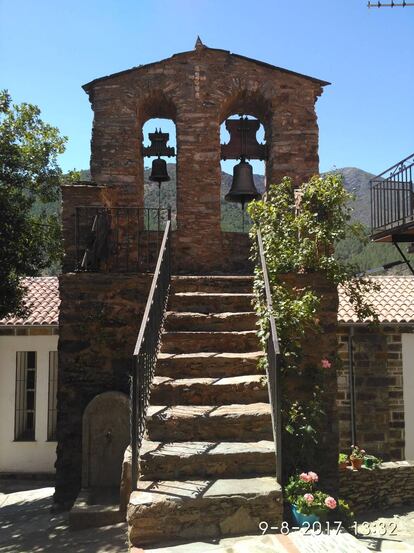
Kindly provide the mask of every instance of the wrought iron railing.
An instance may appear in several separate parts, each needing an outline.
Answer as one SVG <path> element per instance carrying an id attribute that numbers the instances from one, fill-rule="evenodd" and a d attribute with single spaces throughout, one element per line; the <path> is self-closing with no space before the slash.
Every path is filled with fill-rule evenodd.
<path id="1" fill-rule="evenodd" d="M 280 349 L 276 325 L 273 313 L 273 304 L 267 266 L 265 256 L 263 242 L 260 230 L 258 228 L 257 233 L 257 238 L 259 258 L 259 266 L 263 276 L 265 300 L 269 318 L 269 333 L 266 350 L 267 358 L 266 366 L 269 396 L 271 407 L 271 412 L 273 435 L 276 451 L 276 478 L 281 484 L 282 480 L 282 440 L 281 397 Z"/>
<path id="2" fill-rule="evenodd" d="M 166 225 L 150 290 L 140 328 L 133 355 L 132 370 L 130 388 L 130 439 L 132 454 L 131 472 L 132 480 L 132 489 L 136 491 L 138 476 L 138 455 L 145 429 L 146 417 L 149 403 L 150 389 L 153 380 L 155 367 L 159 348 L 161 332 L 166 309 L 171 278 L 171 220 L 169 219 Z"/>
<path id="3" fill-rule="evenodd" d="M 152 272 L 155 266 L 164 228 L 170 217 L 170 209 L 165 209 L 138 207 L 113 207 L 109 208 L 100 206 L 78 206 L 75 211 L 75 228 L 76 270 L 81 271 L 138 272 Z"/>
<path id="4" fill-rule="evenodd" d="M 414 191 L 413 187 L 414 163 L 414 154 L 411 155 L 385 171 L 371 180 L 371 223 L 372 235 L 374 236 L 401 228 L 414 222 Z"/>

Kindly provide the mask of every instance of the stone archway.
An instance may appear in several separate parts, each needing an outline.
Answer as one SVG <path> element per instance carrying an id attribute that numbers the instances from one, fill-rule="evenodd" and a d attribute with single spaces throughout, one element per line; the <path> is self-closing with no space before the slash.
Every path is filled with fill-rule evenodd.
<path id="1" fill-rule="evenodd" d="M 124 394 L 119 392 L 111 391 L 96 395 L 87 406 L 83 416 L 82 465 L 82 488 L 102 488 L 119 487 L 120 483 L 123 458 L 125 450 L 129 443 L 129 398 Z"/>

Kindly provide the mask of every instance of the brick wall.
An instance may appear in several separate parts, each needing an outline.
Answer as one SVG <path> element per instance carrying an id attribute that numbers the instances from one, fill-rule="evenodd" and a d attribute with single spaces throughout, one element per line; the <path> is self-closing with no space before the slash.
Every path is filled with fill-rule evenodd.
<path id="1" fill-rule="evenodd" d="M 356 428 L 358 444 L 368 452 L 386 460 L 400 460 L 404 458 L 404 416 L 402 351 L 401 332 L 414 332 L 414 327 L 391 325 L 381 325 L 371 328 L 363 325 L 354 327 L 354 366 L 356 401 Z M 341 327 L 338 334 L 339 349 L 342 365 L 338 371 L 338 400 L 340 450 L 348 453 L 351 439 L 349 376 L 348 336 L 349 328 Z"/>

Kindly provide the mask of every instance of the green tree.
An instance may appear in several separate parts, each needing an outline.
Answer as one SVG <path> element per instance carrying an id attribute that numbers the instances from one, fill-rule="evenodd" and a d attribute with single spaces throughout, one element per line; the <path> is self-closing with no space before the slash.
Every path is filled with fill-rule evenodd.
<path id="1" fill-rule="evenodd" d="M 0 318 L 10 313 L 24 314 L 22 299 L 24 292 L 20 277 L 25 276 L 35 276 L 59 261 L 61 254 L 61 239 L 59 215 L 47 210 L 47 205 L 59 199 L 61 172 L 56 158 L 65 151 L 66 137 L 61 136 L 58 129 L 42 121 L 38 107 L 27 103 L 14 105 L 7 91 L 0 91 Z"/>

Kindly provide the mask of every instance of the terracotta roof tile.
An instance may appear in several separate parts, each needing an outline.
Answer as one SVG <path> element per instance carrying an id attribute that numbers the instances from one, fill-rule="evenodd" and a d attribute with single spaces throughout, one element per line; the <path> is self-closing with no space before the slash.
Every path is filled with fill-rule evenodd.
<path id="1" fill-rule="evenodd" d="M 26 318 L 11 317 L 0 319 L 0 326 L 53 326 L 58 325 L 59 309 L 60 302 L 58 284 L 58 277 L 26 277 L 22 279 L 24 285 L 27 289 L 24 300 L 25 304 L 29 308 L 29 313 Z"/>
<path id="2" fill-rule="evenodd" d="M 380 290 L 367 294 L 366 298 L 371 304 L 378 315 L 380 323 L 414 323 L 414 276 L 377 276 L 369 278 L 380 285 Z M 338 321 L 345 324 L 358 323 L 357 317 L 344 292 L 343 288 L 339 286 L 339 304 Z"/>

